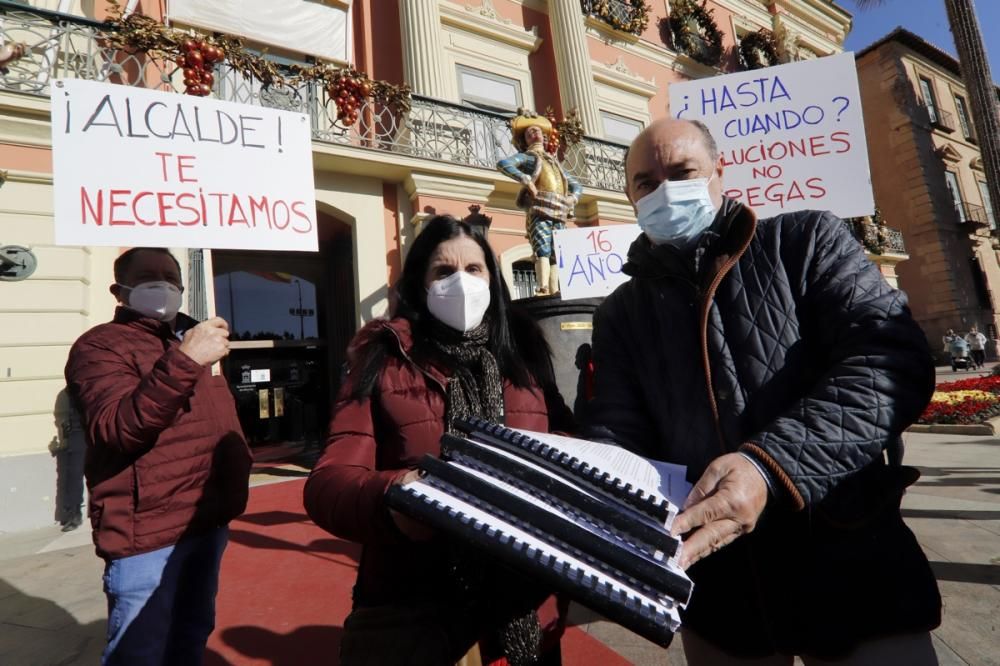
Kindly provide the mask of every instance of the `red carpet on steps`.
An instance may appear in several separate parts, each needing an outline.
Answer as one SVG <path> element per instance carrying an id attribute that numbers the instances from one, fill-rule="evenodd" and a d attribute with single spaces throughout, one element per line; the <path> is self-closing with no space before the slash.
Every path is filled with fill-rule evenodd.
<path id="1" fill-rule="evenodd" d="M 336 664 L 343 619 L 348 614 L 359 548 L 319 529 L 307 518 L 301 503 L 303 479 L 252 487 L 247 512 L 230 526 L 230 542 L 223 560 L 217 606 L 216 630 L 210 639 L 205 666 L 307 666 Z M 570 627 L 562 641 L 564 666 L 613 666 L 630 663 L 582 630 Z"/>

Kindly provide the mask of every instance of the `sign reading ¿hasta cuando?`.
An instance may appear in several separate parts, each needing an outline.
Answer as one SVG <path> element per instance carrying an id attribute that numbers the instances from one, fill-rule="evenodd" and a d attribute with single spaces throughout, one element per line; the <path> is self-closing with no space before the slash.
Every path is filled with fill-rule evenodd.
<path id="1" fill-rule="evenodd" d="M 853 52 L 806 61 L 673 84 L 669 88 L 671 113 L 674 117 L 705 122 L 716 140 L 724 166 L 723 193 L 752 207 L 760 218 L 807 209 L 829 210 L 843 218 L 873 214 L 874 206 L 860 97 Z"/>
<path id="2" fill-rule="evenodd" d="M 55 82 L 52 97 L 53 170 L 56 242 L 60 245 L 140 246 L 314 251 L 318 249 L 309 116 L 204 98 L 69 78 Z"/>

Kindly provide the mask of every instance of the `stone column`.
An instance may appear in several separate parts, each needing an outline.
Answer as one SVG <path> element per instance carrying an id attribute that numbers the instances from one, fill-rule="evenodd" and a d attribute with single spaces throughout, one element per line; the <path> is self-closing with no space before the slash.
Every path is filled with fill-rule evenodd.
<path id="1" fill-rule="evenodd" d="M 447 91 L 442 64 L 443 44 L 440 12 L 437 0 L 399 0 L 405 78 L 415 94 L 441 99 L 446 99 Z"/>
<path id="2" fill-rule="evenodd" d="M 594 83 L 585 29 L 585 18 L 579 0 L 549 0 L 550 25 L 552 30 L 562 105 L 565 112 L 575 109 L 587 135 L 599 137 L 604 136 Z"/>

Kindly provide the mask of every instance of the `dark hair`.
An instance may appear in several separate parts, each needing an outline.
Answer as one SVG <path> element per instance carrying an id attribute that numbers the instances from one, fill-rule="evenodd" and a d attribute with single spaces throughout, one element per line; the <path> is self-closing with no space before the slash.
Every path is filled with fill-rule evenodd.
<path id="1" fill-rule="evenodd" d="M 450 365 L 450 359 L 442 359 L 440 351 L 430 343 L 429 324 L 433 318 L 426 306 L 425 276 L 433 253 L 441 243 L 462 236 L 470 238 L 482 248 L 490 281 L 490 304 L 486 315 L 489 321 L 489 347 L 497 361 L 501 375 L 520 387 L 530 387 L 533 382 L 544 388 L 554 383 L 551 352 L 535 322 L 512 306 L 509 291 L 492 248 L 483 237 L 475 233 L 468 224 L 449 215 L 439 215 L 427 220 L 408 252 L 401 275 L 395 286 L 397 300 L 391 316 L 405 319 L 410 323 L 414 342 L 414 357 L 440 360 Z M 355 397 L 370 395 L 384 360 L 385 345 L 376 344 L 359 358 L 359 376 L 352 392 Z"/>
<path id="2" fill-rule="evenodd" d="M 113 265 L 114 278 L 117 283 L 122 284 L 138 253 L 143 251 L 160 253 L 165 254 L 173 260 L 180 274 L 181 268 L 179 263 L 174 255 L 165 248 L 155 247 L 134 247 L 121 254 L 115 261 Z"/>

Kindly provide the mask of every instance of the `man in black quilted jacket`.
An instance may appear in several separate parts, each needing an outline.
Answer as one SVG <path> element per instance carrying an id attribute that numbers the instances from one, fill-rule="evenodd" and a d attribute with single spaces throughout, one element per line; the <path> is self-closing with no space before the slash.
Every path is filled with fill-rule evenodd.
<path id="1" fill-rule="evenodd" d="M 902 491 L 916 480 L 917 470 L 901 466 L 901 432 L 919 417 L 934 388 L 934 368 L 927 340 L 908 312 L 905 295 L 889 286 L 842 221 L 829 212 L 801 211 L 758 221 L 750 209 L 722 195 L 723 166 L 710 133 L 701 123 L 664 119 L 652 124 L 634 140 L 626 160 L 627 192 L 644 233 L 632 245 L 624 271 L 633 278 L 608 297 L 596 314 L 594 331 L 595 397 L 588 409 L 594 436 L 611 440 L 642 455 L 687 465 L 695 486 L 672 530 L 686 536 L 681 561 L 695 582 L 695 593 L 684 615 L 684 649 L 690 664 L 792 664 L 792 654 L 810 662 L 936 664 L 929 631 L 940 624 L 940 596 L 929 564 L 899 513 Z"/>

